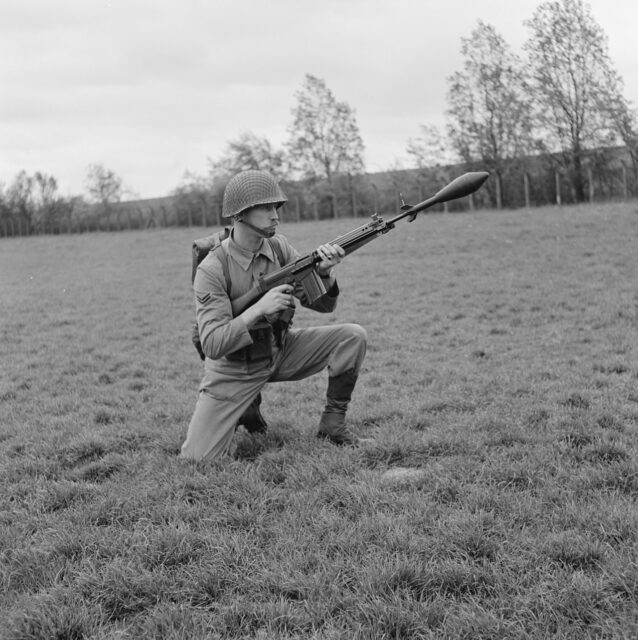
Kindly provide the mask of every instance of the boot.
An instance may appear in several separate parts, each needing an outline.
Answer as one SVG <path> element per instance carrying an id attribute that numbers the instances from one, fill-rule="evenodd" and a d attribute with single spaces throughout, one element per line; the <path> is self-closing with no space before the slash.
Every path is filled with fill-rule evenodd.
<path id="1" fill-rule="evenodd" d="M 238 421 L 237 425 L 243 425 L 246 430 L 251 434 L 258 433 L 265 433 L 268 426 L 259 409 L 261 402 L 261 394 L 258 394 L 257 396 L 249 406 Z"/>
<path id="2" fill-rule="evenodd" d="M 326 439 L 337 445 L 356 445 L 358 440 L 354 433 L 345 426 L 345 415 L 357 378 L 353 369 L 329 378 L 327 393 L 326 405 L 320 420 L 317 437 Z"/>

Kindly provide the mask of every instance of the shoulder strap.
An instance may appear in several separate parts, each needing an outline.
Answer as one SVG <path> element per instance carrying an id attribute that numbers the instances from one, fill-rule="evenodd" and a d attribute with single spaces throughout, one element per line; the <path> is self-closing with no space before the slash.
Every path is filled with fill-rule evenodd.
<path id="1" fill-rule="evenodd" d="M 283 249 L 281 243 L 279 239 L 275 239 L 276 237 L 269 238 L 268 241 L 276 256 L 280 267 L 285 266 L 285 258 L 283 253 Z"/>
<path id="2" fill-rule="evenodd" d="M 223 272 L 226 288 L 226 293 L 230 299 L 231 283 L 229 270 L 228 263 L 228 256 L 227 252 L 222 243 L 221 243 L 213 250 L 217 250 L 217 256 L 221 264 Z"/>

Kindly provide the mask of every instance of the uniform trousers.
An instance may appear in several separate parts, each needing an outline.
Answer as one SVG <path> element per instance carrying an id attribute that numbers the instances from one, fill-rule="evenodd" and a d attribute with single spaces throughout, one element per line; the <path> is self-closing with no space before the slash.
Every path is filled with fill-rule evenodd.
<path id="1" fill-rule="evenodd" d="M 250 364 L 240 363 L 222 358 L 218 360 L 206 359 L 204 376 L 201 383 L 197 402 L 181 452 L 181 457 L 199 460 L 213 460 L 225 454 L 229 448 L 239 419 L 266 383 L 298 380 L 311 376 L 327 367 L 330 378 L 350 370 L 358 374 L 366 352 L 367 336 L 364 328 L 356 324 L 341 324 L 301 329 L 290 329 L 284 337 L 281 348 L 273 347 L 273 358 Z"/>

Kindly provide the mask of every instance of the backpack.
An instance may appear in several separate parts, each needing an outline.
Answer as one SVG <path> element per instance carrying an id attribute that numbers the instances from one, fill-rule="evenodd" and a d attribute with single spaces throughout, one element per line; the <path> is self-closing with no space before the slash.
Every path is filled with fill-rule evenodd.
<path id="1" fill-rule="evenodd" d="M 192 268 L 191 281 L 193 285 L 197 269 L 199 265 L 202 261 L 210 252 L 220 250 L 218 257 L 222 267 L 226 288 L 226 293 L 230 296 L 231 285 L 228 264 L 228 255 L 222 245 L 223 241 L 230 236 L 230 228 L 226 227 L 223 230 L 202 238 L 195 240 L 192 247 Z M 280 267 L 285 265 L 285 259 L 282 247 L 279 241 L 274 241 L 274 239 L 268 238 L 266 240 L 275 253 Z M 192 329 L 192 334 L 191 339 L 201 359 L 204 360 L 205 356 L 201 344 L 197 322 L 194 322 Z"/>

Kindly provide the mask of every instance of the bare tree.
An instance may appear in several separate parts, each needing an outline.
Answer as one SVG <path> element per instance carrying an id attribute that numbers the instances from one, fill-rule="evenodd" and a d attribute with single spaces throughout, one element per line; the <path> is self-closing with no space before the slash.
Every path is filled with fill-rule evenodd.
<path id="1" fill-rule="evenodd" d="M 274 149 L 270 141 L 265 137 L 261 137 L 251 132 L 244 132 L 234 140 L 229 141 L 223 154 L 216 159 L 210 161 L 210 171 L 213 176 L 225 175 L 229 177 L 243 170 L 256 169 L 267 171 L 279 179 L 283 179 L 284 169 L 284 151 Z"/>
<path id="2" fill-rule="evenodd" d="M 452 149 L 452 145 L 450 140 L 440 128 L 434 125 L 424 125 L 419 125 L 420 133 L 417 137 L 409 139 L 406 149 L 407 153 L 412 157 L 416 168 L 423 169 L 456 162 L 458 158 Z"/>
<path id="3" fill-rule="evenodd" d="M 291 169 L 302 177 L 313 180 L 323 179 L 327 181 L 333 204 L 333 216 L 336 216 L 336 199 L 334 177 L 339 174 L 356 174 L 362 172 L 364 167 L 363 158 L 364 147 L 357 123 L 354 110 L 345 102 L 338 102 L 323 80 L 308 74 L 305 79 L 301 90 L 296 93 L 297 105 L 292 109 L 293 121 L 289 129 L 289 139 L 287 145 Z"/>
<path id="4" fill-rule="evenodd" d="M 110 229 L 110 217 L 112 210 L 112 205 L 120 201 L 123 194 L 123 188 L 122 179 L 112 171 L 106 168 L 100 163 L 88 165 L 85 186 L 88 194 L 91 201 L 101 204 L 102 208 L 102 213 L 106 216 L 107 228 Z"/>
<path id="5" fill-rule="evenodd" d="M 12 233 L 27 234 L 43 232 L 57 232 L 61 230 L 60 224 L 62 219 L 70 214 L 73 207 L 73 200 L 62 197 L 58 194 L 58 185 L 55 177 L 39 172 L 29 176 L 25 171 L 20 171 L 4 193 L 0 194 L 0 211 L 3 222 L 11 227 Z"/>
<path id="6" fill-rule="evenodd" d="M 173 192 L 177 214 L 178 225 L 186 223 L 190 226 L 196 221 L 200 221 L 202 226 L 207 226 L 214 220 L 218 225 L 223 223 L 220 214 L 221 201 L 225 184 L 231 174 L 223 173 L 218 176 L 212 167 L 209 175 L 201 175 L 190 172 L 185 174 L 181 184 Z"/>
<path id="7" fill-rule="evenodd" d="M 638 112 L 621 93 L 618 89 L 623 87 L 623 80 L 614 73 L 611 77 L 612 88 L 609 92 L 609 97 L 602 107 L 606 109 L 617 133 L 620 139 L 626 146 L 632 165 L 634 177 L 634 182 L 638 182 Z"/>
<path id="8" fill-rule="evenodd" d="M 446 166 L 459 162 L 458 154 L 454 152 L 451 141 L 441 129 L 434 125 L 422 125 L 420 127 L 420 135 L 409 139 L 406 149 L 407 154 L 412 157 L 414 165 L 418 172 L 417 184 L 419 191 L 419 195 L 421 199 L 426 191 L 433 188 L 449 179 Z"/>
<path id="9" fill-rule="evenodd" d="M 172 191 L 176 199 L 176 205 L 178 212 L 178 223 L 192 225 L 194 221 L 200 220 L 204 226 L 214 220 L 219 224 L 224 223 L 219 214 L 223 192 L 226 182 L 235 174 L 245 170 L 256 169 L 267 171 L 280 180 L 284 178 L 284 151 L 275 149 L 266 137 L 259 136 L 251 132 L 245 132 L 228 142 L 223 152 L 216 158 L 209 158 L 209 169 L 207 174 L 199 174 L 192 172 L 186 172 L 180 185 Z"/>
<path id="10" fill-rule="evenodd" d="M 464 57 L 464 69 L 452 75 L 449 80 L 447 115 L 449 119 L 448 132 L 453 145 L 459 156 L 468 162 L 480 160 L 483 166 L 496 176 L 496 206 L 502 207 L 502 180 L 507 160 L 521 156 L 530 150 L 532 145 L 531 129 L 532 125 L 528 88 L 522 63 L 492 26 L 479 21 L 469 38 L 462 39 L 462 53 Z"/>
<path id="11" fill-rule="evenodd" d="M 34 179 L 23 170 L 19 172 L 13 181 L 6 190 L 5 199 L 5 204 L 8 215 L 12 222 L 21 230 L 28 234 L 32 232 L 35 209 L 35 205 L 33 195 L 33 189 Z"/>
<path id="12" fill-rule="evenodd" d="M 549 0 L 537 8 L 531 20 L 525 21 L 532 34 L 525 45 L 533 78 L 533 92 L 537 121 L 543 136 L 544 150 L 556 153 L 569 178 L 573 197 L 577 201 L 585 200 L 585 175 L 584 168 L 586 152 L 614 142 L 617 138 L 617 130 L 606 105 L 619 99 L 621 90 L 608 53 L 607 39 L 601 27 L 595 22 L 588 5 L 581 0 Z"/>
<path id="13" fill-rule="evenodd" d="M 61 217 L 67 212 L 68 204 L 57 194 L 58 186 L 57 180 L 52 176 L 40 172 L 36 172 L 33 178 L 32 189 L 32 196 L 35 208 L 34 215 L 34 222 L 36 227 L 42 230 L 49 228 L 49 230 L 58 229 Z"/>

